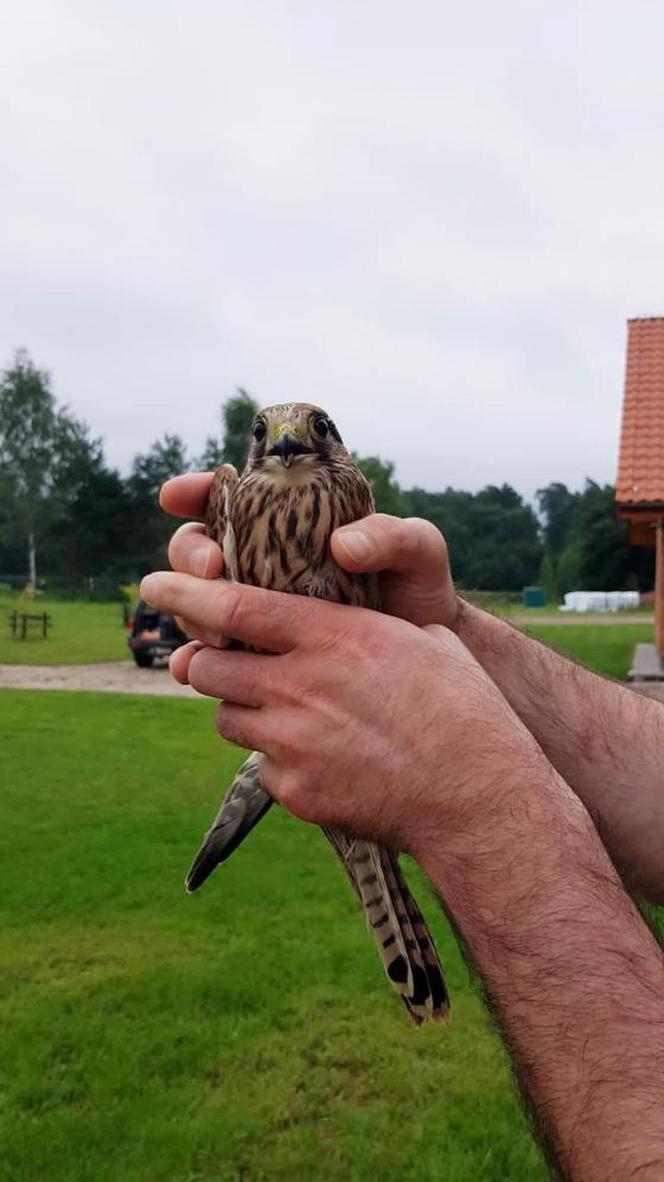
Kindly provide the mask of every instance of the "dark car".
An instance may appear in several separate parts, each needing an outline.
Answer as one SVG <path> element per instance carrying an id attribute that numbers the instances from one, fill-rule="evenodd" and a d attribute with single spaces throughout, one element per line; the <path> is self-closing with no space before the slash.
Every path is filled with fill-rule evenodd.
<path id="1" fill-rule="evenodd" d="M 128 644 L 137 665 L 141 667 L 150 667 L 156 658 L 169 657 L 172 652 L 187 641 L 187 637 L 181 630 L 172 616 L 157 611 L 141 600 L 127 623 L 129 629 Z"/>

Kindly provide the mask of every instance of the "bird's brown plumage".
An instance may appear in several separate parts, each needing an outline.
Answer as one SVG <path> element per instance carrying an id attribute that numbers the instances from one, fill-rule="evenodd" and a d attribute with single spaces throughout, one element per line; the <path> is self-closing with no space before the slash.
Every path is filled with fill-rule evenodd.
<path id="1" fill-rule="evenodd" d="M 276 590 L 380 609 L 376 577 L 343 572 L 330 557 L 330 538 L 333 530 L 369 514 L 375 508 L 370 486 L 348 454 L 335 427 L 324 411 L 310 404 L 284 404 L 266 408 L 256 417 L 247 465 L 240 477 L 231 465 L 223 465 L 216 471 L 209 495 L 206 520 L 207 533 L 223 547 L 226 577 Z M 443 973 L 433 940 L 393 852 L 369 842 L 350 839 L 338 831 L 325 829 L 359 898 L 388 976 L 415 1022 L 447 1016 L 449 1005 Z M 240 769 L 186 879 L 188 889 L 195 890 L 221 861 L 230 855 L 272 804 L 260 782 L 260 756 L 254 752 Z"/>

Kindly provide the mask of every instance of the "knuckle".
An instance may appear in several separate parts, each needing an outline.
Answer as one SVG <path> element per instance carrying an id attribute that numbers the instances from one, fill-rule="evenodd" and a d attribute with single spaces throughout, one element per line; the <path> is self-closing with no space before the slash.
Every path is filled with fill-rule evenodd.
<path id="1" fill-rule="evenodd" d="M 307 815 L 310 807 L 309 794 L 307 790 L 307 782 L 300 772 L 290 768 L 282 774 L 279 784 L 279 798 L 283 806 L 303 819 L 307 819 Z"/>
<path id="2" fill-rule="evenodd" d="M 378 512 L 374 512 L 360 519 L 361 525 L 364 531 L 380 536 L 385 530 L 389 530 L 394 519 L 388 514 Z"/>
<path id="3" fill-rule="evenodd" d="M 407 553 L 419 549 L 419 533 L 417 529 L 413 527 L 413 522 L 417 519 L 400 519 L 394 523 L 393 530 L 393 544 L 397 553 Z"/>
<path id="4" fill-rule="evenodd" d="M 426 519 L 418 517 L 411 517 L 404 520 L 404 525 L 407 529 L 412 540 L 418 545 L 422 546 L 426 545 L 437 544 L 442 537 L 442 535 L 435 525 Z"/>
<path id="5" fill-rule="evenodd" d="M 204 534 L 204 527 L 198 523 L 188 522 L 179 527 L 171 536 L 168 548 L 168 558 L 171 566 L 182 565 L 186 556 L 196 543 L 198 538 Z"/>
<path id="6" fill-rule="evenodd" d="M 236 630 L 241 629 L 245 614 L 245 599 L 239 584 L 231 582 L 226 582 L 219 585 L 216 591 L 219 605 L 220 625 L 222 631 L 227 635 L 233 637 Z"/>
<path id="7" fill-rule="evenodd" d="M 188 666 L 191 655 L 191 641 L 186 645 L 182 646 L 176 650 L 170 655 L 168 663 L 171 676 L 177 681 L 182 684 L 188 683 Z"/>
<path id="8" fill-rule="evenodd" d="M 195 630 L 192 624 L 181 615 L 176 614 L 174 617 L 176 624 L 185 635 L 191 638 L 193 635 Z"/>
<path id="9" fill-rule="evenodd" d="M 216 723 L 216 727 L 218 731 L 223 737 L 229 741 L 240 745 L 244 745 L 243 740 L 245 736 L 240 725 L 239 725 L 235 708 L 228 704 L 221 702 L 217 708 Z"/>
<path id="10" fill-rule="evenodd" d="M 189 663 L 188 677 L 190 685 L 199 692 L 209 683 L 209 674 L 206 650 L 203 648 L 195 651 L 191 657 Z"/>
<path id="11" fill-rule="evenodd" d="M 435 553 L 439 561 L 447 562 L 447 545 L 443 534 L 433 523 L 425 519 L 414 517 L 405 520 L 404 525 L 408 528 L 410 547 L 419 555 L 431 555 Z"/>
<path id="12" fill-rule="evenodd" d="M 282 717 L 271 740 L 271 751 L 276 759 L 282 766 L 286 766 L 299 773 L 302 762 L 302 752 L 305 745 L 302 741 L 298 724 L 292 717 L 286 718 Z"/>
<path id="13" fill-rule="evenodd" d="M 179 540 L 177 532 L 170 538 L 167 553 L 168 562 L 172 569 L 177 569 L 179 546 Z"/>
<path id="14" fill-rule="evenodd" d="M 375 514 L 373 518 L 367 519 L 373 524 L 373 532 L 379 545 L 389 551 L 399 552 L 408 541 L 409 535 L 407 524 L 404 519 L 385 514 Z"/>

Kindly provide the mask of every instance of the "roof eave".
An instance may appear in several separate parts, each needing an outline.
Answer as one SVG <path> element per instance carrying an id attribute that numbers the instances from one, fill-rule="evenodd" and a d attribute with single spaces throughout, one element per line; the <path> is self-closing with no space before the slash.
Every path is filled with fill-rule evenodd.
<path id="1" fill-rule="evenodd" d="M 636 511 L 664 511 L 664 500 L 652 501 L 642 501 L 638 502 L 634 501 L 622 500 L 616 498 L 616 507 Z"/>

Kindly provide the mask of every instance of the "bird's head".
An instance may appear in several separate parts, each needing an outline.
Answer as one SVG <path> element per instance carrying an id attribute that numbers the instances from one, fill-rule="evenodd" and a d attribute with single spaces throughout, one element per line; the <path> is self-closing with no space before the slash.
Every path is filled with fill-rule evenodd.
<path id="1" fill-rule="evenodd" d="M 267 407 L 257 414 L 252 427 L 252 436 L 246 468 L 283 473 L 288 468 L 299 475 L 335 458 L 347 457 L 347 452 L 335 425 L 325 411 L 313 405 L 301 403 L 290 403 Z"/>

